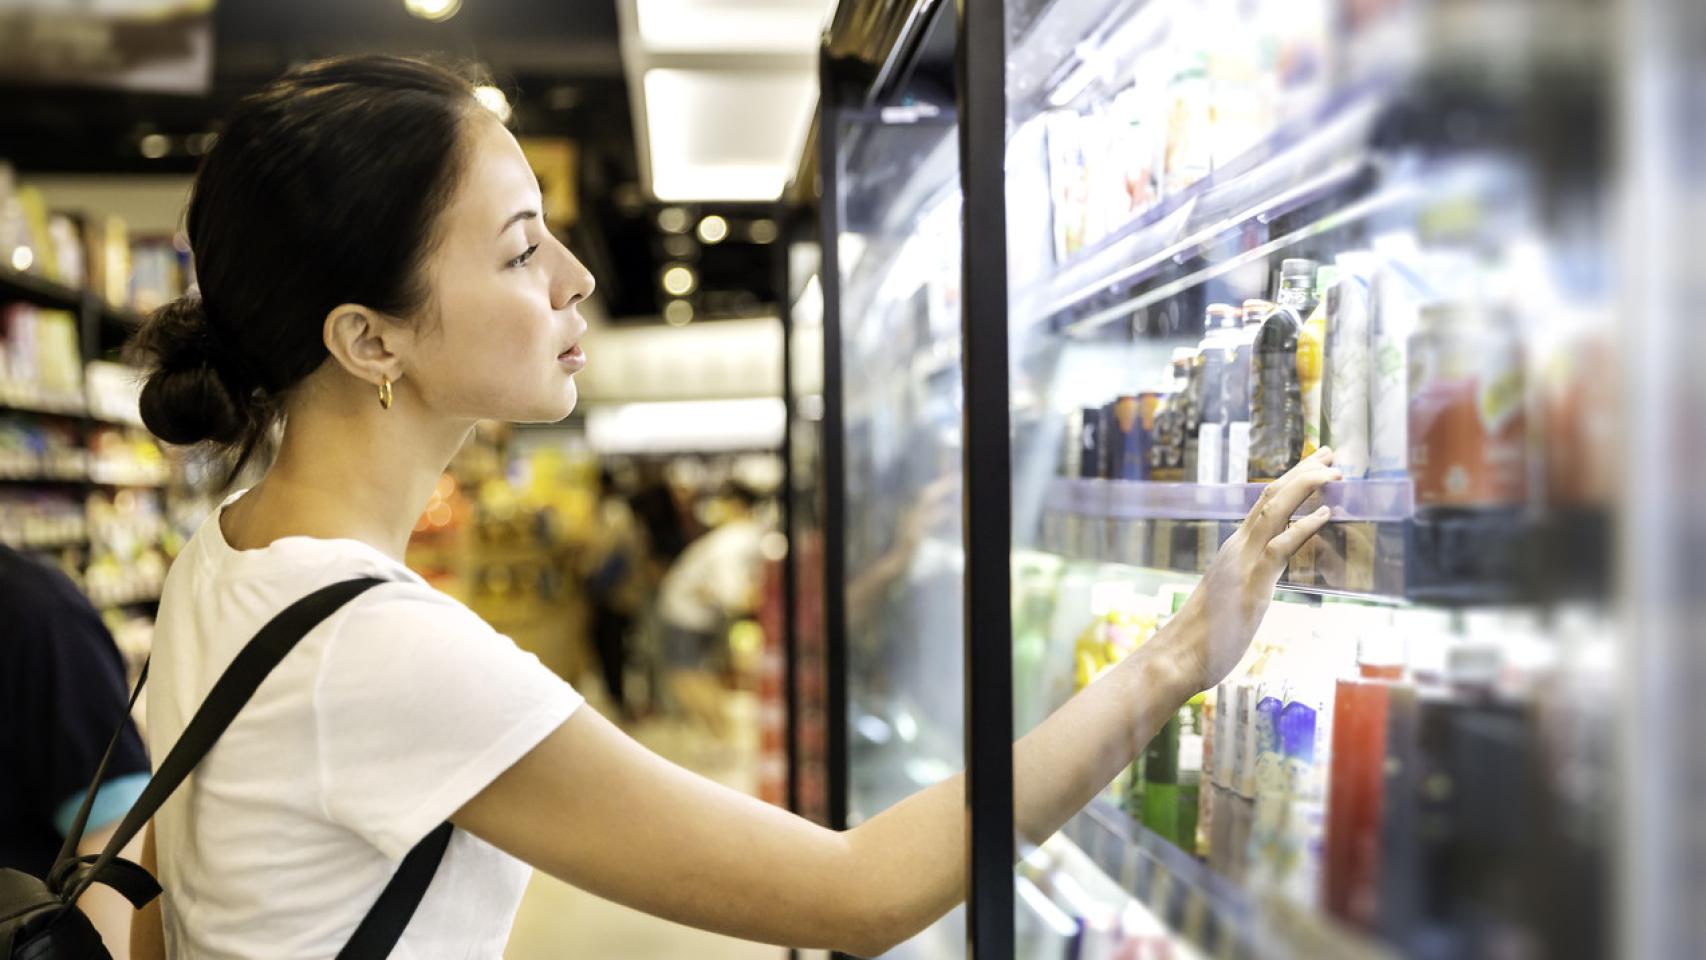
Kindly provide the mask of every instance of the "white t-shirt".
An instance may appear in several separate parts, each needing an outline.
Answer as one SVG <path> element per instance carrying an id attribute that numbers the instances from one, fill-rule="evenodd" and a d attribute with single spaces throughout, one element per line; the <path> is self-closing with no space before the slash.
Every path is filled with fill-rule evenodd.
<path id="1" fill-rule="evenodd" d="M 168 574 L 157 621 L 146 714 L 154 764 L 162 761 L 217 678 L 248 640 L 284 607 L 322 586 L 353 577 L 376 576 L 398 581 L 373 587 L 309 633 L 275 669 L 204 760 L 154 818 L 168 955 L 179 958 L 333 958 L 411 848 L 565 721 L 584 701 L 572 688 L 466 609 L 384 554 L 357 541 L 288 537 L 259 550 L 236 551 L 225 541 L 215 512 L 191 539 Z M 459 829 L 392 958 L 494 958 L 501 955 L 531 868 Z"/>
<path id="2" fill-rule="evenodd" d="M 689 545 L 666 574 L 659 587 L 659 614 L 665 622 L 678 628 L 708 633 L 718 630 L 730 615 L 738 612 L 751 600 L 763 562 L 761 545 L 765 528 L 752 519 L 740 519 L 728 522 L 708 532 Z"/>

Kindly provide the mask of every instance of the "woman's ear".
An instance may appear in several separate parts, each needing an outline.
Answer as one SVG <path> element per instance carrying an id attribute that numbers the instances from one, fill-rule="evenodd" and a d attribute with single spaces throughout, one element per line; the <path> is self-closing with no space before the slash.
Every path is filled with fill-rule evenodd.
<path id="1" fill-rule="evenodd" d="M 353 376 L 377 386 L 385 378 L 397 383 L 402 377 L 405 356 L 412 341 L 411 331 L 406 327 L 367 307 L 355 304 L 341 304 L 329 312 L 324 320 L 323 337 L 326 347 L 334 360 Z"/>

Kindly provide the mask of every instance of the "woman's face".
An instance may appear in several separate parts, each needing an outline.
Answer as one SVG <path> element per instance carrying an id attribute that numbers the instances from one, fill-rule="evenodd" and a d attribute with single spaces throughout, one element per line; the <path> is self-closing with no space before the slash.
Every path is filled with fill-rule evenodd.
<path id="1" fill-rule="evenodd" d="M 539 185 L 514 137 L 495 119 L 478 110 L 467 120 L 465 165 L 455 194 L 442 216 L 440 244 L 425 266 L 437 321 L 427 320 L 409 355 L 405 377 L 430 410 L 457 419 L 491 419 L 516 422 L 555 422 L 569 415 L 578 399 L 574 376 L 586 363 L 579 344 L 588 327 L 576 308 L 594 289 L 594 280 L 584 266 L 545 228 Z"/>

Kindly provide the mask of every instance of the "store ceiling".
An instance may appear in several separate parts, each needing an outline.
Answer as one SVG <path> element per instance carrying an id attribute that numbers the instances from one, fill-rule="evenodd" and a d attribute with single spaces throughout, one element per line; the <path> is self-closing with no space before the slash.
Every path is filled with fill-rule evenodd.
<path id="1" fill-rule="evenodd" d="M 460 13 L 438 24 L 411 17 L 400 0 L 220 0 L 212 13 L 213 67 L 209 94 L 196 96 L 0 84 L 0 158 L 10 159 L 23 173 L 183 173 L 193 171 L 192 137 L 217 129 L 218 120 L 234 100 L 300 60 L 348 52 L 446 53 L 483 62 L 510 94 L 515 110 L 512 126 L 520 136 L 568 137 L 578 144 L 581 219 L 571 240 L 598 276 L 609 315 L 619 321 L 655 322 L 666 298 L 659 283 L 668 265 L 686 262 L 698 271 L 696 289 L 689 297 L 698 320 L 763 313 L 773 301 L 770 246 L 752 242 L 752 224 L 771 215 L 768 205 L 728 204 L 687 208 L 687 234 L 666 235 L 657 225 L 662 208 L 646 197 L 621 49 L 615 0 L 464 0 Z M 729 222 L 728 239 L 713 246 L 698 242 L 691 225 L 712 212 Z M 149 134 L 165 134 L 172 150 L 158 159 L 144 156 L 140 144 Z"/>

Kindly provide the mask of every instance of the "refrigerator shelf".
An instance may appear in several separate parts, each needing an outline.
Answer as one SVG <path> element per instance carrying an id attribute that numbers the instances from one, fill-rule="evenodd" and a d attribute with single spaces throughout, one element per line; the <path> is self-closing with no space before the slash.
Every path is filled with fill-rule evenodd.
<path id="1" fill-rule="evenodd" d="M 1388 949 L 1348 930 L 1331 919 L 1278 898 L 1257 896 L 1211 869 L 1208 864 L 1143 826 L 1105 797 L 1096 798 L 1064 827 L 1062 832 L 1103 872 L 1193 947 L 1212 957 L 1309 956 L 1325 960 L 1382 960 L 1393 955 Z"/>
<path id="2" fill-rule="evenodd" d="M 1252 510 L 1266 483 L 1210 484 L 1059 478 L 1052 482 L 1045 499 L 1045 511 L 1121 520 L 1149 519 L 1241 521 Z M 1306 513 L 1323 504 L 1331 508 L 1333 521 L 1402 522 L 1413 514 L 1412 484 L 1408 478 L 1339 481 L 1325 485 L 1318 499 L 1307 501 L 1298 513 Z"/>
<path id="3" fill-rule="evenodd" d="M 1047 321 L 1054 329 L 1082 334 L 1147 306 L 1134 297 L 1141 285 L 1167 267 L 1210 251 L 1220 240 L 1239 237 L 1251 224 L 1263 225 L 1334 193 L 1368 193 L 1366 186 L 1376 179 L 1380 163 L 1370 144 L 1390 96 L 1385 85 L 1371 85 L 1329 102 L 1310 122 L 1282 130 L 1238 160 L 1170 198 L 1068 261 L 1015 302 L 1030 305 L 1034 316 Z M 1339 225 L 1344 207 L 1327 228 Z M 1207 267 L 1223 267 L 1224 259 Z"/>
<path id="4" fill-rule="evenodd" d="M 1292 559 L 1278 588 L 1308 595 L 1349 597 L 1384 603 L 1416 602 L 1452 606 L 1494 605 L 1544 597 L 1550 584 L 1568 584 L 1575 595 L 1595 595 L 1609 578 L 1603 570 L 1582 569 L 1570 559 L 1581 551 L 1553 544 L 1574 543 L 1592 535 L 1605 539 L 1603 512 L 1542 518 L 1520 508 L 1466 510 L 1416 509 L 1407 479 L 1346 481 L 1328 484 L 1318 500 L 1305 503 L 1302 513 L 1323 502 L 1332 509 L 1332 521 Z M 1043 552 L 1078 561 L 1117 564 L 1187 575 L 1202 574 L 1261 494 L 1262 484 L 1209 485 L 1066 479 L 1055 479 L 1045 493 L 1037 544 Z"/>

